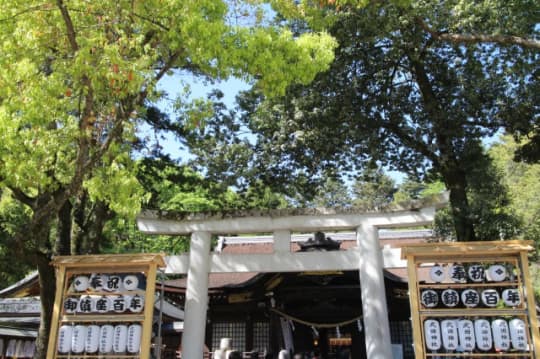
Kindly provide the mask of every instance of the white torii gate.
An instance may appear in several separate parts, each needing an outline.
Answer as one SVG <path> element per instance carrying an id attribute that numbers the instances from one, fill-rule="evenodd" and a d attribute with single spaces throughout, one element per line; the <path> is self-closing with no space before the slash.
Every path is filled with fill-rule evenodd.
<path id="1" fill-rule="evenodd" d="M 368 359 L 392 359 L 392 351 L 384 283 L 383 268 L 406 267 L 400 258 L 400 249 L 380 248 L 378 229 L 432 224 L 436 209 L 441 207 L 446 201 L 440 198 L 412 206 L 396 208 L 377 213 L 320 209 L 254 211 L 212 214 L 192 214 L 181 217 L 153 212 L 143 212 L 137 219 L 139 230 L 148 234 L 182 235 L 191 234 L 189 254 L 166 257 L 167 266 L 166 273 L 187 274 L 184 328 L 182 343 L 183 358 L 202 359 L 203 355 L 208 299 L 208 273 L 255 272 L 279 272 L 359 270 L 366 351 Z M 339 230 L 356 230 L 357 247 L 344 251 L 312 252 L 290 252 L 291 232 L 335 231 Z M 251 234 L 256 233 L 273 233 L 273 254 L 230 254 L 210 252 L 211 236 L 215 234 Z"/>

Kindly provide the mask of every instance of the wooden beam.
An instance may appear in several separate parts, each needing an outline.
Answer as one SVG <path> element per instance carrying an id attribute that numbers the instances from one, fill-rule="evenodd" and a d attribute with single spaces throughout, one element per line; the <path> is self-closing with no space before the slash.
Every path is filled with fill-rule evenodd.
<path id="1" fill-rule="evenodd" d="M 516 252 L 523 251 L 527 252 L 533 250 L 532 241 L 528 240 L 509 240 L 507 241 L 492 241 L 470 242 L 444 242 L 435 244 L 431 243 L 430 244 L 422 243 L 408 244 L 401 249 L 402 260 L 413 254 L 415 258 L 430 257 L 435 257 L 441 255 L 445 257 L 455 256 L 458 258 L 463 255 L 474 251 L 474 256 L 491 255 L 496 254 L 500 256 L 508 254 L 515 254 Z"/>
<path id="2" fill-rule="evenodd" d="M 291 215 L 280 217 L 275 217 L 271 215 L 267 215 L 226 218 L 205 217 L 201 219 L 181 220 L 171 219 L 152 212 L 143 212 L 137 219 L 138 229 L 146 234 L 184 235 L 201 231 L 217 234 L 258 233 L 285 231 L 310 232 L 316 230 L 326 231 L 331 230 L 352 230 L 366 223 L 379 228 L 395 228 L 416 225 L 431 225 L 434 217 L 436 206 L 417 209 L 378 213 L 354 213 L 348 212 L 342 213 L 336 212 L 320 213 L 305 215 Z"/>

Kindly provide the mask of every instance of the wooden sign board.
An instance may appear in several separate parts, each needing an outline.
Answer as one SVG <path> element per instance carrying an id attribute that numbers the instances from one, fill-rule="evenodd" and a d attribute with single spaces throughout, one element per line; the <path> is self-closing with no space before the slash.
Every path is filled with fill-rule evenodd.
<path id="1" fill-rule="evenodd" d="M 57 286 L 47 355 L 47 359 L 64 358 L 100 358 L 115 357 L 145 359 L 150 358 L 151 335 L 154 297 L 157 269 L 165 266 L 163 254 L 122 254 L 113 255 L 58 256 L 51 261 L 56 270 Z"/>
<path id="2" fill-rule="evenodd" d="M 483 358 L 487 357 L 508 358 L 540 358 L 540 339 L 534 294 L 529 274 L 527 253 L 533 249 L 531 241 L 491 241 L 489 242 L 451 242 L 408 245 L 402 249 L 402 258 L 408 261 L 409 290 L 412 317 L 415 358 L 419 359 L 452 357 L 453 358 Z"/>

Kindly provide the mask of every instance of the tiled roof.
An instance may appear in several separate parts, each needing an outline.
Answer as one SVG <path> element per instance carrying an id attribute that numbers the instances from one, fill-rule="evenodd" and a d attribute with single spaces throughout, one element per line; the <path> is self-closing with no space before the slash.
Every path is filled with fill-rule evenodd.
<path id="1" fill-rule="evenodd" d="M 225 236 L 219 237 L 219 244 L 215 251 L 230 254 L 268 254 L 273 252 L 273 237 L 269 235 L 261 235 L 257 236 Z M 383 230 L 379 231 L 379 235 L 381 247 L 386 246 L 397 248 L 409 243 L 417 243 L 432 237 L 432 230 Z M 240 286 L 255 278 L 259 273 L 211 273 L 209 276 L 209 290 L 222 288 Z M 356 234 L 353 232 L 338 232 L 334 233 L 326 233 L 326 236 L 341 242 L 341 249 L 344 250 L 352 248 L 356 246 Z M 295 252 L 300 250 L 299 242 L 307 241 L 314 234 L 293 234 L 291 237 L 291 251 Z M 388 276 L 400 281 L 407 281 L 407 272 L 406 268 L 394 268 L 387 270 Z M 186 278 L 166 281 L 168 286 L 182 288 L 186 288 Z"/>

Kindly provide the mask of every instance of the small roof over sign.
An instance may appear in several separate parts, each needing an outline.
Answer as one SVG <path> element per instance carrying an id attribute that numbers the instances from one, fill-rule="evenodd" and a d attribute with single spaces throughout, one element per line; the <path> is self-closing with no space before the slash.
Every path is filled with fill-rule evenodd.
<path id="1" fill-rule="evenodd" d="M 97 255 L 58 256 L 53 258 L 51 264 L 56 266 L 73 267 L 93 267 L 101 263 L 110 267 L 123 267 L 127 266 L 132 267 L 140 265 L 144 265 L 155 264 L 159 267 L 165 267 L 165 259 L 164 261 L 165 254 L 161 253 L 148 254 L 142 253 L 144 254 L 119 254 Z"/>

